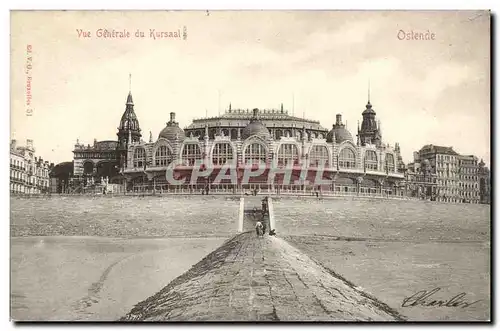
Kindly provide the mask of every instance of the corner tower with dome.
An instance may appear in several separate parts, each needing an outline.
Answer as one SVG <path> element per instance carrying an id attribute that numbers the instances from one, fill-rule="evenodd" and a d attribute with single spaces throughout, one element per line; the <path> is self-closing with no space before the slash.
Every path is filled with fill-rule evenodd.
<path id="1" fill-rule="evenodd" d="M 266 193 L 279 192 L 295 192 L 300 193 L 319 191 L 332 194 L 391 195 L 404 195 L 402 182 L 404 178 L 402 161 L 398 143 L 393 147 L 383 143 L 380 129 L 370 102 L 362 114 L 363 124 L 358 130 L 356 142 L 342 122 L 342 115 L 338 114 L 331 130 L 327 130 L 316 121 L 289 115 L 282 105 L 277 109 L 235 109 L 230 105 L 220 116 L 194 119 L 190 125 L 182 129 L 175 118 L 175 113 L 171 111 L 169 120 L 154 142 L 151 133 L 149 142 L 140 141 L 140 130 L 135 114 L 129 118 L 138 125 L 136 130 L 119 130 L 119 138 L 124 136 L 121 132 L 129 132 L 126 148 L 126 160 L 122 173 L 128 191 L 142 192 L 147 191 L 198 192 L 209 187 L 211 191 L 236 193 L 251 189 L 256 189 Z M 243 171 L 256 163 L 265 164 L 265 171 L 246 182 L 241 181 Z M 269 181 L 269 173 L 275 168 L 288 167 L 292 168 L 292 180 L 287 184 L 279 174 Z M 184 178 L 186 182 L 179 186 L 167 181 L 166 174 L 167 167 L 175 161 L 174 179 Z M 227 179 L 228 175 L 219 182 L 215 181 L 221 170 L 226 171 L 228 167 L 237 173 L 237 183 Z M 189 180 L 194 172 L 201 172 L 196 181 Z M 318 185 L 315 180 L 319 172 L 323 182 Z M 300 172 L 303 168 L 307 169 L 305 179 Z M 118 145 L 123 146 L 122 139 Z"/>
<path id="2" fill-rule="evenodd" d="M 85 145 L 78 140 L 74 146 L 73 155 L 73 182 L 85 185 L 88 183 L 99 183 L 105 178 L 111 183 L 119 183 L 124 180 L 120 172 L 126 165 L 128 146 L 132 143 L 139 143 L 142 137 L 139 123 L 134 108 L 134 104 L 131 91 L 129 91 L 125 105 L 125 109 L 121 117 L 117 130 L 117 140 L 106 140 L 98 141 L 94 139 L 93 145 L 89 144 Z"/>
<path id="3" fill-rule="evenodd" d="M 133 142 L 135 143 L 140 141 L 141 137 L 142 137 L 139 122 L 135 113 L 133 100 L 131 91 L 130 90 L 127 98 L 125 110 L 121 118 L 118 128 L 117 137 L 118 137 L 117 154 L 117 161 L 121 168 L 126 162 L 128 145 Z"/>

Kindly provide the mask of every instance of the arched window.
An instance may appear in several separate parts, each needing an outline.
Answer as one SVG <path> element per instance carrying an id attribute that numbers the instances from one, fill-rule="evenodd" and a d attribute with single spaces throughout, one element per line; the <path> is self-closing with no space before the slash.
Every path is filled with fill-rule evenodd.
<path id="1" fill-rule="evenodd" d="M 394 158 L 393 154 L 388 154 L 390 153 L 386 154 L 386 163 L 387 171 L 390 172 L 394 172 L 395 170 L 395 165 Z"/>
<path id="2" fill-rule="evenodd" d="M 296 145 L 294 144 L 281 144 L 278 151 L 277 155 L 277 159 L 278 165 L 284 165 L 291 164 L 295 165 L 299 163 L 299 158 L 298 149 Z"/>
<path id="3" fill-rule="evenodd" d="M 144 167 L 145 161 L 145 152 L 144 148 L 137 148 L 134 150 L 133 163 L 135 168 Z"/>
<path id="4" fill-rule="evenodd" d="M 244 163 L 246 164 L 249 162 L 253 163 L 251 164 L 256 164 L 260 162 L 265 163 L 267 159 L 267 152 L 265 146 L 259 143 L 252 143 L 245 148 L 244 155 Z"/>
<path id="5" fill-rule="evenodd" d="M 275 137 L 278 141 L 283 135 L 283 134 L 282 130 L 279 129 L 275 131 Z"/>
<path id="6" fill-rule="evenodd" d="M 367 150 L 365 153 L 365 166 L 366 170 L 377 170 L 378 168 L 378 161 L 377 156 L 375 151 L 371 150 Z"/>
<path id="7" fill-rule="evenodd" d="M 356 158 L 355 154 L 353 150 L 349 148 L 345 148 L 340 151 L 339 158 L 339 167 L 342 168 L 355 168 L 356 164 L 355 159 Z"/>
<path id="8" fill-rule="evenodd" d="M 182 153 L 182 160 L 183 164 L 190 166 L 194 165 L 196 161 L 202 158 L 201 151 L 199 145 L 195 143 L 190 143 L 192 144 L 186 144 L 183 146 Z"/>
<path id="9" fill-rule="evenodd" d="M 233 159 L 233 151 L 232 147 L 230 143 L 224 142 L 226 143 L 216 143 L 212 151 L 212 163 L 215 165 L 222 165 L 229 161 Z"/>
<path id="10" fill-rule="evenodd" d="M 90 174 L 92 173 L 94 169 L 94 164 L 90 161 L 88 161 L 83 164 L 83 170 L 84 174 Z"/>
<path id="11" fill-rule="evenodd" d="M 326 146 L 316 145 L 314 145 L 311 149 L 309 153 L 310 166 L 315 167 L 321 166 L 325 167 L 329 167 L 329 157 L 328 150 Z"/>
<path id="12" fill-rule="evenodd" d="M 155 156 L 155 166 L 167 166 L 173 161 L 173 157 L 172 153 L 170 149 L 167 145 L 161 145 L 156 149 Z"/>

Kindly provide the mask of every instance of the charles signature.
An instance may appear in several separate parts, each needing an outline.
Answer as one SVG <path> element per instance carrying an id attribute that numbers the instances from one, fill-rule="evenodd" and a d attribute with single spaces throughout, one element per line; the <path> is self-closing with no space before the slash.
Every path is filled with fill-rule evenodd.
<path id="1" fill-rule="evenodd" d="M 413 307 L 417 306 L 430 307 L 456 307 L 465 308 L 470 307 L 475 304 L 482 300 L 478 300 L 471 302 L 465 300 L 466 293 L 464 292 L 458 294 L 446 300 L 437 300 L 431 297 L 442 289 L 439 286 L 429 291 L 423 290 L 419 291 L 412 295 L 403 299 L 401 307 Z"/>

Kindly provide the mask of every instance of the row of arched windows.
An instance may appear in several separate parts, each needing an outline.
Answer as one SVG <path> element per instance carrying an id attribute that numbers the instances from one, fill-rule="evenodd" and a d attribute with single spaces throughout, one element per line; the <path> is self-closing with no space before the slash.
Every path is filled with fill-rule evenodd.
<path id="1" fill-rule="evenodd" d="M 243 163 L 248 164 L 265 163 L 268 159 L 268 153 L 266 148 L 262 143 L 255 142 L 246 146 L 243 153 Z M 277 159 L 278 165 L 298 164 L 300 159 L 299 151 L 295 144 L 281 144 L 277 154 Z M 222 165 L 233 159 L 234 152 L 230 143 L 225 142 L 215 144 L 212 153 L 212 163 L 215 165 Z M 308 157 L 310 166 L 316 167 L 320 166 L 329 167 L 329 153 L 327 147 L 322 145 L 314 145 L 311 149 Z M 198 144 L 195 143 L 191 144 L 185 144 L 182 150 L 182 162 L 186 165 L 193 166 L 197 160 L 202 159 L 202 153 Z M 155 150 L 154 166 L 166 166 L 174 160 L 174 156 L 169 146 L 161 145 Z M 339 168 L 348 169 L 356 168 L 356 153 L 350 148 L 343 148 L 338 155 L 338 164 Z M 364 163 L 366 170 L 370 170 L 374 171 L 379 170 L 377 152 L 368 149 L 365 153 Z M 140 147 L 134 150 L 133 161 L 133 166 L 137 168 L 145 167 L 145 149 Z M 394 156 L 387 152 L 384 170 L 390 172 L 395 172 L 395 167 Z"/>
<path id="2" fill-rule="evenodd" d="M 271 136 L 275 139 L 279 139 L 282 137 L 295 137 L 299 140 L 303 138 L 303 130 L 295 130 L 295 135 L 292 130 L 287 130 L 277 129 L 275 130 L 271 130 Z M 214 139 L 215 136 L 219 134 L 223 134 L 224 136 L 229 137 L 233 140 L 236 140 L 238 136 L 238 129 L 223 129 L 219 130 L 214 128 L 210 128 L 208 134 L 210 139 Z M 315 138 L 322 139 L 326 136 L 320 132 L 312 131 L 306 131 L 306 138 L 310 137 Z M 192 131 L 189 133 L 193 133 L 193 136 L 201 138 L 205 135 L 205 131 L 200 129 L 201 130 Z"/>

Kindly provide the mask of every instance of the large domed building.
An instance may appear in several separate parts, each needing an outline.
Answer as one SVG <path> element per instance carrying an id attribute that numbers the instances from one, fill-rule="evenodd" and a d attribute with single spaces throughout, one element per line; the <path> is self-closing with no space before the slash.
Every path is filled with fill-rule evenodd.
<path id="1" fill-rule="evenodd" d="M 126 98 L 125 110 L 118 125 L 117 140 L 94 141 L 93 146 L 76 143 L 74 151 L 74 174 L 77 179 L 90 180 L 93 184 L 105 179 L 111 183 L 121 183 L 127 191 L 195 191 L 205 189 L 239 192 L 249 189 L 259 189 L 265 192 L 306 192 L 319 190 L 336 194 L 362 194 L 367 195 L 402 194 L 399 183 L 405 178 L 401 171 L 403 167 L 398 143 L 393 147 L 382 143 L 380 124 L 369 100 L 362 114 L 363 120 L 355 139 L 342 121 L 342 115 L 338 114 L 330 132 L 317 121 L 293 116 L 281 105 L 279 109 L 233 109 L 230 105 L 221 116 L 195 119 L 183 130 L 175 118 L 175 113 L 171 111 L 169 120 L 161 130 L 155 142 L 150 131 L 149 142 L 143 140 L 131 93 Z M 256 165 L 262 166 L 261 172 L 252 174 L 246 181 L 244 173 L 247 169 L 254 169 Z M 167 178 L 167 169 L 172 172 L 175 181 L 183 180 L 182 185 Z M 290 178 L 283 173 L 289 168 Z"/>
<path id="2" fill-rule="evenodd" d="M 403 178 L 400 150 L 398 144 L 394 147 L 382 143 L 380 124 L 370 102 L 362 113 L 363 122 L 355 138 L 342 121 L 342 115 L 338 114 L 330 132 L 322 126 L 319 122 L 290 115 L 282 106 L 278 109 L 234 109 L 230 106 L 219 116 L 194 119 L 192 123 L 182 129 L 175 119 L 175 113 L 170 113 L 170 120 L 160 132 L 156 141 L 150 136 L 149 142 L 140 140 L 140 128 L 130 128 L 126 145 L 126 156 L 122 158 L 120 177 L 129 191 L 184 191 L 195 192 L 203 190 L 241 192 L 250 189 L 259 189 L 264 192 L 308 192 L 315 190 L 337 194 L 358 194 L 369 195 L 392 194 L 403 195 L 400 185 Z M 257 164 L 265 165 L 265 169 L 258 175 L 251 176 L 246 183 L 243 179 L 244 170 Z M 282 168 L 291 168 L 291 181 L 286 183 Z M 175 180 L 182 180 L 182 184 L 172 182 L 166 175 L 170 166 Z M 234 171 L 236 183 L 228 172 Z M 270 182 L 269 175 L 277 171 Z"/>

